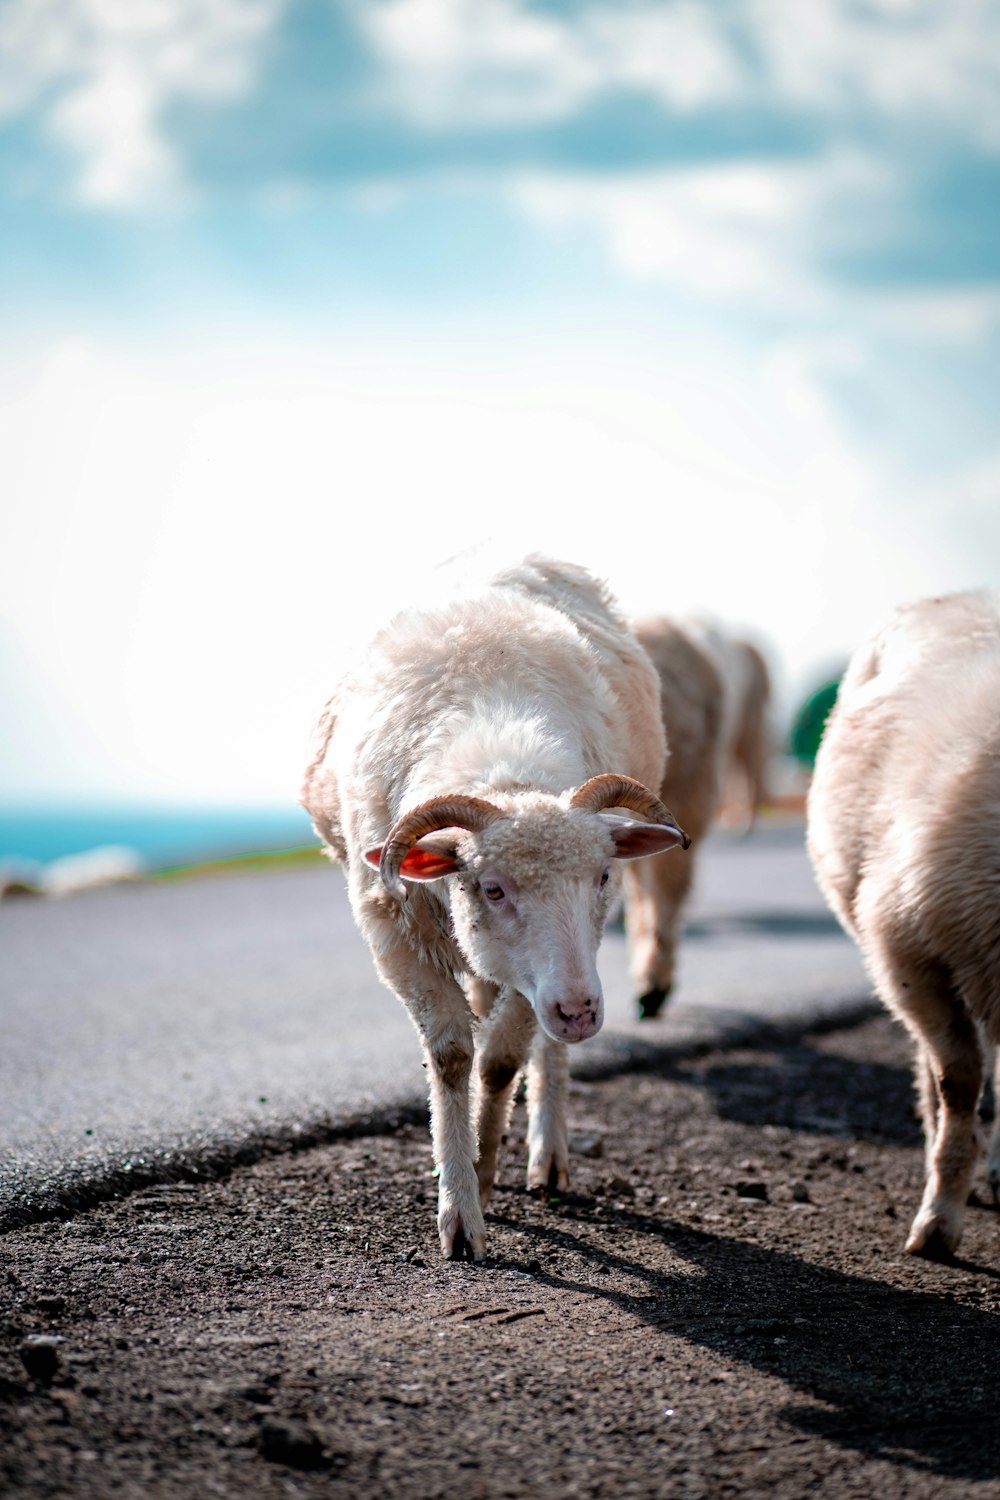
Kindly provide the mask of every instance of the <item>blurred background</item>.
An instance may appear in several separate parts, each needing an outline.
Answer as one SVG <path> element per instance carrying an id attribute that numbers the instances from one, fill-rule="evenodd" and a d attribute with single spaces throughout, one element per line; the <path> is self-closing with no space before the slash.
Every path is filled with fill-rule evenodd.
<path id="1" fill-rule="evenodd" d="M 26 871 L 109 844 L 104 868 L 167 865 L 311 840 L 297 797 L 311 726 L 353 641 L 416 588 L 433 592 L 433 564 L 471 545 L 546 548 L 594 567 L 631 612 L 706 613 L 752 635 L 769 656 L 781 734 L 893 605 L 926 593 L 997 583 L 1000 543 L 1000 7 L 989 0 L 640 0 L 7 0 L 0 14 L 0 498 L 0 860 Z"/>

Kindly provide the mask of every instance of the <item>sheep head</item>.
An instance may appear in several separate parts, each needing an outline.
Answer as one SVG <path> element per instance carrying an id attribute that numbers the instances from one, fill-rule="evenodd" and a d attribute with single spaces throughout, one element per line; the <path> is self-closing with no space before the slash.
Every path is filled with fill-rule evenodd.
<path id="1" fill-rule="evenodd" d="M 657 854 L 690 842 L 668 810 L 650 790 L 631 778 L 605 773 L 558 797 L 538 791 L 505 793 L 495 802 L 462 794 L 433 798 L 399 817 L 382 844 L 364 852 L 388 889 L 403 896 L 406 882 L 448 881 L 446 891 L 455 939 L 469 972 L 524 995 L 545 1032 L 557 1041 L 576 1042 L 597 1033 L 603 1021 L 603 994 L 596 967 L 596 953 L 617 882 L 620 861 Z M 614 808 L 640 813 L 642 821 L 624 816 Z"/>

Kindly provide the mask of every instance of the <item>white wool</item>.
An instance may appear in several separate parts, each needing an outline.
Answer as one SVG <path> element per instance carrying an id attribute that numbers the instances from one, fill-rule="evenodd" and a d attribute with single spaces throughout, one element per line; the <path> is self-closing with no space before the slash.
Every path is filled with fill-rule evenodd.
<path id="1" fill-rule="evenodd" d="M 548 1037 L 535 1045 L 537 1114 L 531 1126 L 530 1185 L 566 1181 L 565 1066 L 551 1049 L 592 1034 L 601 1024 L 603 999 L 594 957 L 617 881 L 616 856 L 633 857 L 599 816 L 568 805 L 572 789 L 605 772 L 630 777 L 655 793 L 662 781 L 666 752 L 657 674 L 602 583 L 571 564 L 531 555 L 486 577 L 478 566 L 446 570 L 425 580 L 429 606 L 400 610 L 337 686 L 321 718 L 302 796 L 318 833 L 345 868 L 354 915 L 382 978 L 405 1002 L 425 1045 L 432 1098 L 432 1132 L 440 1171 L 438 1227 L 446 1256 L 463 1235 L 479 1259 L 486 1245 L 481 1206 L 488 1196 L 516 1075 L 528 1055 L 537 1018 Z M 399 883 L 379 879 L 379 853 L 396 821 L 435 799 L 472 798 L 491 803 L 504 816 L 484 829 L 437 830 L 409 853 Z M 477 1139 L 471 1133 L 468 1087 L 475 1043 L 481 1079 Z M 666 825 L 656 835 L 666 848 Z"/>
<path id="2" fill-rule="evenodd" d="M 808 843 L 819 884 L 844 927 L 856 938 L 880 996 L 910 1030 L 917 1044 L 928 1147 L 928 1186 L 908 1246 L 917 1251 L 956 1246 L 976 1153 L 975 1106 L 984 1076 L 977 1031 L 991 1043 L 1000 1042 L 1000 594 L 977 591 L 921 601 L 898 610 L 885 627 L 854 653 L 818 753 L 808 808 Z M 994 1187 L 1000 1186 L 1000 1136 L 994 1135 L 989 1171 Z"/>

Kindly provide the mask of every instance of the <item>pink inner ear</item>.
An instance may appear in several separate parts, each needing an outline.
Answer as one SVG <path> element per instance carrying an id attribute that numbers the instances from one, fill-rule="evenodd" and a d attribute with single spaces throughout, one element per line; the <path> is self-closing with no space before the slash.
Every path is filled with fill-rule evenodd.
<path id="1" fill-rule="evenodd" d="M 405 878 L 416 880 L 433 880 L 454 872 L 458 869 L 458 863 L 453 855 L 440 851 L 416 845 L 407 852 L 400 866 L 400 874 Z"/>
<path id="2" fill-rule="evenodd" d="M 680 845 L 686 848 L 690 841 L 677 825 L 630 823 L 612 829 L 615 846 L 615 857 L 626 860 L 644 857 L 665 851 Z"/>

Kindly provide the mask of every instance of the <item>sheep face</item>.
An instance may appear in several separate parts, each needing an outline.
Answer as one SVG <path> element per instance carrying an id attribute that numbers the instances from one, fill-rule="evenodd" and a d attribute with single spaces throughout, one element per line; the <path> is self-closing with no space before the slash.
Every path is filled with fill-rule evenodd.
<path id="1" fill-rule="evenodd" d="M 403 881 L 443 881 L 454 938 L 469 973 L 519 992 L 529 1001 L 544 1032 L 555 1041 L 578 1042 L 595 1034 L 603 1024 L 604 1000 L 595 958 L 609 909 L 620 883 L 619 860 L 662 851 L 678 842 L 677 831 L 612 815 L 571 810 L 554 798 L 535 796 L 528 808 L 519 807 L 482 830 L 443 829 L 420 838 L 399 869 Z M 368 863 L 377 865 L 380 849 L 366 852 Z"/>
<path id="2" fill-rule="evenodd" d="M 610 858 L 579 872 L 550 875 L 543 887 L 518 880 L 513 863 L 475 861 L 451 883 L 451 915 L 456 940 L 473 974 L 518 991 L 529 1001 L 543 1030 L 556 1041 L 577 1042 L 594 1035 L 603 1025 L 604 1001 L 595 958 L 614 888 Z"/>

